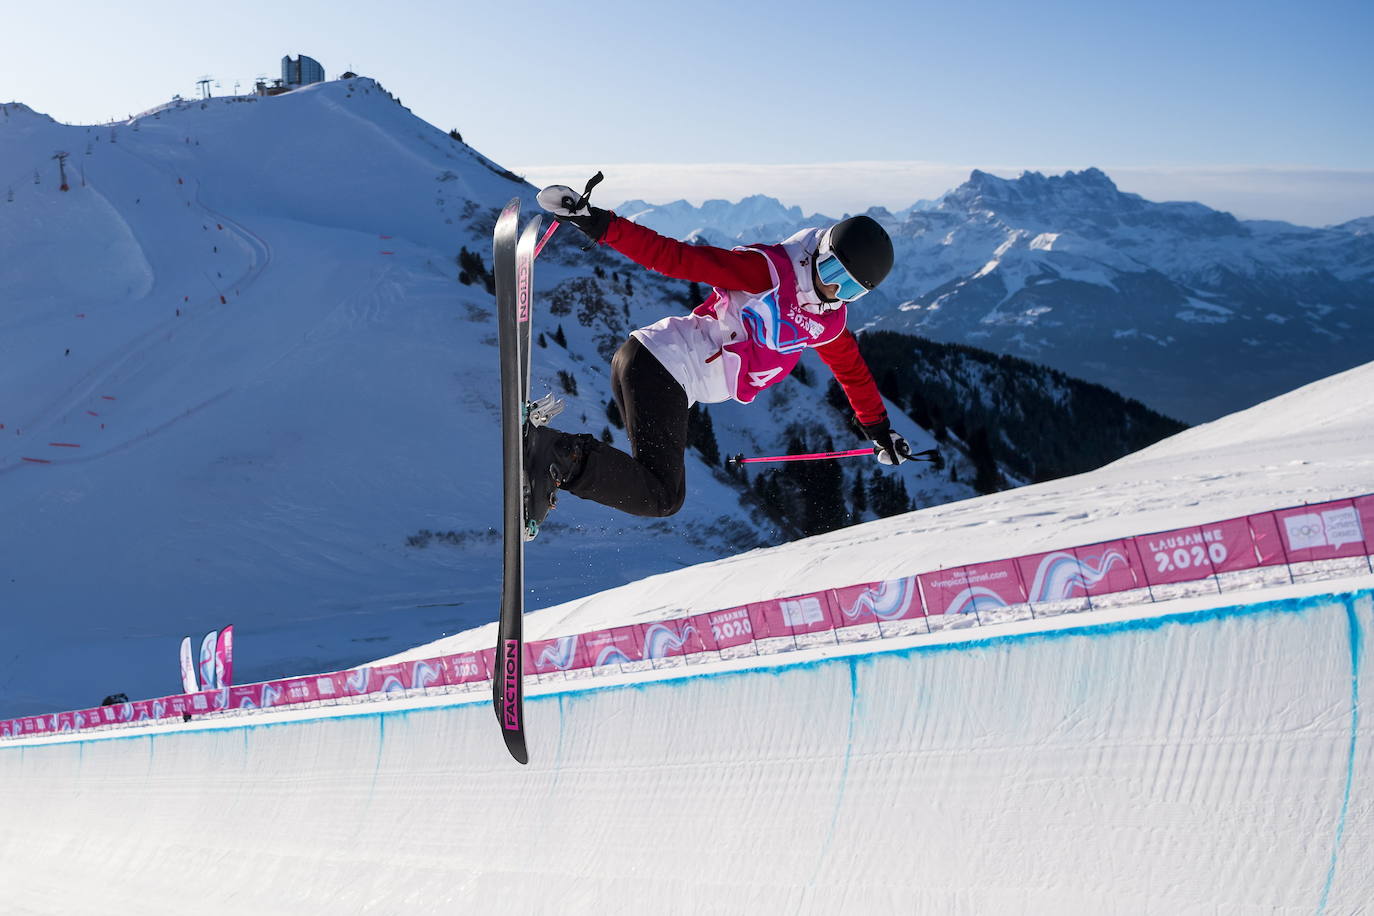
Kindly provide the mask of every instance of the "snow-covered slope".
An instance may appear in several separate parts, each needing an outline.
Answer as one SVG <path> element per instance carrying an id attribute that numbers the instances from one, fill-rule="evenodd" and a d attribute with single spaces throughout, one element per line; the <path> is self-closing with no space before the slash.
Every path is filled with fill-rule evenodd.
<path id="1" fill-rule="evenodd" d="M 1374 624 L 1374 573 L 1349 579 L 1030 620 L 1000 627 L 721 661 L 606 680 L 549 682 L 531 688 L 527 708 L 533 761 L 518 768 L 502 748 L 486 691 L 373 705 L 263 712 L 255 717 L 0 744 L 0 861 L 13 871 L 4 899 L 21 912 L 183 912 L 192 885 L 200 912 L 290 914 L 504 907 L 524 912 L 948 912 L 1362 912 L 1374 890 L 1364 864 L 1374 843 L 1371 771 L 1374 725 L 1359 701 L 1370 694 L 1369 635 Z M 532 635 L 552 634 L 876 578 L 1368 491 L 1374 476 L 1373 363 L 1172 439 L 1093 473 L 912 514 L 671 574 L 529 616 Z M 490 633 L 473 632 L 444 645 L 490 643 Z"/>
<path id="2" fill-rule="evenodd" d="M 901 330 L 1021 356 L 1119 391 L 1164 413 L 1193 423 L 1208 420 L 1374 358 L 1374 246 L 1366 219 L 1318 230 L 1275 221 L 1244 221 L 1194 202 L 1152 202 L 1119 190 L 1106 174 L 1092 168 L 1049 177 L 1031 171 L 1011 181 L 978 171 L 933 206 L 919 205 L 895 215 L 881 209 L 869 210 L 893 234 L 898 259 L 890 280 L 856 310 L 872 327 Z M 792 211 L 771 200 L 754 198 L 730 208 L 716 201 L 695 210 L 676 203 L 660 209 L 635 201 L 634 217 L 650 226 L 694 227 L 706 240 L 752 240 Z"/>
<path id="3" fill-rule="evenodd" d="M 531 638 L 562 636 L 637 621 L 661 619 L 971 563 L 1006 558 L 1208 522 L 1271 509 L 1374 492 L 1374 362 L 1220 420 L 1191 429 L 1097 471 L 940 506 L 837 531 L 776 548 L 759 549 L 693 568 L 659 575 L 527 615 L 526 634 Z M 405 652 L 397 658 L 419 658 L 494 645 L 493 627 L 484 627 Z"/>
<path id="4" fill-rule="evenodd" d="M 499 580 L 499 472 L 494 302 L 481 281 L 462 285 L 457 257 L 464 249 L 488 265 L 494 212 L 516 195 L 532 213 L 534 189 L 463 144 L 414 117 L 371 79 L 321 83 L 277 97 L 175 102 L 113 126 L 67 127 L 16 103 L 0 106 L 0 500 L 11 523 L 0 532 L 0 707 L 9 715 L 83 705 L 115 692 L 154 694 L 176 685 L 176 647 L 182 637 L 236 622 L 243 680 L 350 665 L 494 618 Z M 530 552 L 529 599 L 536 607 L 784 538 L 733 481 L 691 454 L 691 500 L 669 526 L 567 498 Z M 686 307 L 687 284 L 661 279 L 603 252 L 584 253 L 567 230 L 554 237 L 536 272 L 542 342 L 535 355 L 535 387 L 570 395 L 565 426 L 625 438 L 607 419 L 606 357 L 631 329 Z M 711 412 L 722 453 L 780 451 L 794 423 L 850 443 L 838 412 L 822 407 L 824 384 L 793 379 L 749 409 L 726 407 Z M 970 487 L 912 467 L 902 473 L 911 494 L 929 502 L 968 496 Z M 899 419 L 919 449 L 934 444 Z M 62 191 L 58 151 L 68 152 Z M 567 348 L 549 339 L 561 325 Z"/>

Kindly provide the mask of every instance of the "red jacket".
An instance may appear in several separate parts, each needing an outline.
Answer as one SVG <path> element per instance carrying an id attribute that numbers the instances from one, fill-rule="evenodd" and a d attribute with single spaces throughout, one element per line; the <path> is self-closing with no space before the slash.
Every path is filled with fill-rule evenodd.
<path id="1" fill-rule="evenodd" d="M 673 278 L 703 283 L 725 290 L 759 293 L 771 290 L 773 283 L 767 260 L 761 253 L 750 250 L 730 250 L 709 246 L 693 245 L 663 236 L 650 229 L 614 215 L 601 241 L 642 266 Z M 872 425 L 887 419 L 886 410 L 875 382 L 859 350 L 855 336 L 847 328 L 837 339 L 812 348 L 834 373 L 861 424 Z"/>

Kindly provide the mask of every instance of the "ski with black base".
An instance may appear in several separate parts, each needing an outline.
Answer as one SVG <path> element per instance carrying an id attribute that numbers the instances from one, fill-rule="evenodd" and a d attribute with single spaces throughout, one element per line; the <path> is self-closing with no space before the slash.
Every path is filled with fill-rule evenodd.
<path id="1" fill-rule="evenodd" d="M 522 438 L 524 393 L 527 379 L 522 339 L 518 259 L 517 255 L 520 202 L 516 198 L 506 205 L 497 221 L 494 234 L 493 267 L 497 305 L 500 360 L 500 399 L 502 419 L 503 489 L 503 576 L 493 683 L 494 708 L 507 747 L 513 758 L 523 764 L 529 762 L 524 736 L 522 618 L 523 614 L 523 457 Z M 528 303 L 522 322 L 528 327 Z"/>
<path id="2" fill-rule="evenodd" d="M 494 706 L 507 748 L 514 759 L 523 764 L 528 762 L 523 713 L 523 543 L 536 535 L 539 527 L 525 517 L 524 436 L 530 424 L 546 423 L 562 406 L 551 394 L 533 404 L 529 399 L 531 363 L 531 325 L 533 269 L 542 217 L 534 217 L 522 232 L 518 232 L 520 202 L 516 198 L 506 206 L 497 221 L 494 237 L 493 268 L 497 297 L 503 452 L 503 525 L 504 533 L 503 578 L 493 688 Z"/>

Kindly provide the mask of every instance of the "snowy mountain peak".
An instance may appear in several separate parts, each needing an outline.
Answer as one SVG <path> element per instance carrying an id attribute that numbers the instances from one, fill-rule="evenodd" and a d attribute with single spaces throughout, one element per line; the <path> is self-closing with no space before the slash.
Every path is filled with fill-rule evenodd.
<path id="1" fill-rule="evenodd" d="M 0 103 L 0 127 L 13 126 L 19 126 L 38 123 L 47 124 L 53 124 L 58 123 L 48 115 L 37 112 L 25 104 L 17 102 Z"/>
<path id="2" fill-rule="evenodd" d="M 786 206 L 775 198 L 756 193 L 735 203 L 721 199 L 707 200 L 698 208 L 684 199 L 661 205 L 650 204 L 642 200 L 625 201 L 614 208 L 617 214 L 672 237 L 724 243 L 738 241 L 770 241 L 786 237 L 792 233 L 792 227 L 807 223 L 821 223 L 834 221 L 816 214 L 808 218 L 798 206 Z"/>
<path id="3" fill-rule="evenodd" d="M 1047 176 L 1037 171 L 1025 171 L 1018 179 L 1004 179 L 976 169 L 966 182 L 946 195 L 941 204 L 942 209 L 966 212 L 989 211 L 999 213 L 1010 211 L 1019 212 L 1033 208 L 1038 211 L 1065 209 L 1120 210 L 1138 209 L 1144 202 L 1138 195 L 1123 193 L 1105 173 L 1095 167 L 1078 172 L 1070 171 L 1061 176 Z"/>
<path id="4" fill-rule="evenodd" d="M 1365 236 L 1374 235 L 1374 216 L 1355 219 L 1332 227 L 1336 230 L 1347 232 L 1356 236 Z"/>

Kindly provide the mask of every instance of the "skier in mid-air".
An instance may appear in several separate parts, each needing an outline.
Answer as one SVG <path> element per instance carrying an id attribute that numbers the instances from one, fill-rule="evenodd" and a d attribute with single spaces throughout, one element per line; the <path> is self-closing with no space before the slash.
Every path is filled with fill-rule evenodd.
<path id="1" fill-rule="evenodd" d="M 599 207 L 565 186 L 552 186 L 539 193 L 539 204 L 561 222 L 575 226 L 596 244 L 605 244 L 643 266 L 672 278 L 709 284 L 714 292 L 688 315 L 672 316 L 633 332 L 612 358 L 611 387 L 633 449 L 632 456 L 588 434 L 569 434 L 544 426 L 534 427 L 525 437 L 526 517 L 539 524 L 555 504 L 557 489 L 639 516 L 662 517 L 678 512 L 684 501 L 689 407 L 694 403 L 751 402 L 761 390 L 786 378 L 806 348 L 814 349 L 837 378 L 880 462 L 895 466 L 911 457 L 907 442 L 891 429 L 881 395 L 846 323 L 846 306 L 881 284 L 893 264 L 893 247 L 885 230 L 869 216 L 850 217 L 824 229 L 808 228 L 777 244 L 757 244 L 730 250 L 675 241 Z"/>

